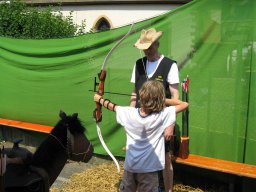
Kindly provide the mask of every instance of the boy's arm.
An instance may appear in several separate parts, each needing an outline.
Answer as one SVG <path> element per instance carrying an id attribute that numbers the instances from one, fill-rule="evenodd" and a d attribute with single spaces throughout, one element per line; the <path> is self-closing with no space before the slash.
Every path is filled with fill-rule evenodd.
<path id="1" fill-rule="evenodd" d="M 178 113 L 186 109 L 186 107 L 187 109 L 189 104 L 186 102 L 181 101 L 177 99 L 166 99 L 165 102 L 166 105 L 169 106 L 175 106 L 176 110 L 176 113 Z"/>
<path id="2" fill-rule="evenodd" d="M 95 94 L 94 97 L 94 101 L 100 103 L 101 105 L 109 110 L 114 111 L 112 112 L 116 112 L 116 106 L 118 106 L 110 101 L 111 100 L 105 99 L 101 96 L 97 94 Z"/>
<path id="3" fill-rule="evenodd" d="M 131 107 L 135 107 L 136 103 L 136 93 L 135 89 L 134 89 L 131 95 L 130 100 L 130 105 Z"/>
<path id="4" fill-rule="evenodd" d="M 178 100 L 180 99 L 172 99 L 166 98 L 165 101 L 166 106 L 175 106 L 181 104 L 182 101 Z"/>
<path id="5" fill-rule="evenodd" d="M 179 99 L 179 92 L 178 87 L 179 89 L 179 83 L 175 83 L 177 84 L 171 84 L 169 85 L 169 89 L 171 94 L 171 98 L 174 99 Z"/>
<path id="6" fill-rule="evenodd" d="M 186 102 L 181 101 L 181 103 L 175 106 L 176 112 L 177 113 L 181 112 L 188 108 L 189 104 Z"/>

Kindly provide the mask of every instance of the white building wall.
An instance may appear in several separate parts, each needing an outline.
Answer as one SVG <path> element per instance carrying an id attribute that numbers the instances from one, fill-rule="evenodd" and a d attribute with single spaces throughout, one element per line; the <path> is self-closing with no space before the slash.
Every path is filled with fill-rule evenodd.
<path id="1" fill-rule="evenodd" d="M 112 28 L 123 26 L 135 22 L 151 18 L 176 8 L 180 5 L 169 5 L 171 4 L 165 5 L 145 5 L 138 4 L 140 5 L 91 5 L 69 6 L 62 6 L 62 12 L 64 16 L 69 15 L 70 11 L 73 11 L 73 18 L 75 23 L 81 26 L 82 21 L 85 20 L 86 26 L 86 32 L 93 28 L 98 20 L 103 16 L 108 19 L 110 23 Z"/>

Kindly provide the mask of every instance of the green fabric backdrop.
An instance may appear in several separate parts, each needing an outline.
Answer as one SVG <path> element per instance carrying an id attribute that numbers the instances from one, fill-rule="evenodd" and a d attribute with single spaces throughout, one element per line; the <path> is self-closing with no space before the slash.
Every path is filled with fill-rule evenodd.
<path id="1" fill-rule="evenodd" d="M 188 74 L 191 80 L 190 87 L 190 153 L 211 157 L 252 164 L 256 164 L 255 148 L 256 144 L 256 105 L 255 74 L 256 68 L 255 59 L 256 45 L 255 41 L 256 11 L 255 0 L 242 1 L 234 0 L 225 1 L 221 0 L 196 0 L 166 14 L 135 24 L 132 34 L 120 45 L 110 58 L 107 67 L 107 76 L 105 86 L 106 91 L 125 93 L 130 94 L 133 86 L 130 82 L 131 74 L 135 60 L 144 55 L 132 46 L 140 34 L 140 29 L 154 27 L 164 33 L 160 41 L 162 53 L 177 61 L 180 71 L 180 80 L 184 79 Z M 73 38 L 44 40 L 28 40 L 0 37 L 0 117 L 5 118 L 49 125 L 54 125 L 58 119 L 58 113 L 60 109 L 70 113 L 78 112 L 80 117 L 87 128 L 87 135 L 92 140 L 96 154 L 106 154 L 100 143 L 97 135 L 95 123 L 92 117 L 92 113 L 95 107 L 93 100 L 94 93 L 89 91 L 93 89 L 94 78 L 100 70 L 104 59 L 108 52 L 123 35 L 128 31 L 130 26 L 127 26 L 105 32 L 90 34 Z M 115 114 L 103 109 L 103 119 L 101 127 L 106 144 L 116 156 L 124 156 L 122 149 L 125 144 L 125 136 L 123 128 L 115 123 Z M 105 97 L 120 105 L 129 105 L 129 96 L 105 94 Z M 181 128 L 181 115 L 178 116 L 178 123 Z"/>

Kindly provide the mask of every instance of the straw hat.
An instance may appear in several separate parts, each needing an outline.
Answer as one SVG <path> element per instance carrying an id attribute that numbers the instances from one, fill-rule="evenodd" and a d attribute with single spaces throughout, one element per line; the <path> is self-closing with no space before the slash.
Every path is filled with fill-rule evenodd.
<path id="1" fill-rule="evenodd" d="M 149 28 L 151 29 L 145 30 L 144 29 L 141 31 L 141 35 L 140 37 L 134 45 L 137 48 L 143 50 L 148 49 L 152 44 L 153 43 L 157 40 L 162 36 L 162 32 L 161 31 L 157 32 L 154 28 Z"/>

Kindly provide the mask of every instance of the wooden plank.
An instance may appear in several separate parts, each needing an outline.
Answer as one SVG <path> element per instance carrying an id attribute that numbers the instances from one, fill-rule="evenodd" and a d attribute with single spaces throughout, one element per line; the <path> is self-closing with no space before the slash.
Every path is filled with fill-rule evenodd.
<path id="1" fill-rule="evenodd" d="M 183 159 L 179 157 L 175 157 L 174 161 L 177 163 L 183 164 L 196 167 L 207 169 L 215 171 L 227 173 L 245 177 L 252 178 L 256 179 L 256 166 L 252 165 L 235 162 L 224 160 L 213 158 L 202 156 L 191 154 L 190 153 L 187 159 Z M 17 128 L 26 130 L 39 132 L 46 133 L 50 133 L 53 128 L 52 126 L 43 125 L 13 120 L 0 118 L 0 125 L 3 125 Z"/>
<path id="2" fill-rule="evenodd" d="M 192 154 L 189 154 L 188 158 L 186 159 L 182 159 L 178 157 L 173 160 L 177 163 L 178 163 L 192 166 L 207 169 L 236 175 L 244 177 L 252 178 L 256 178 L 256 166 L 242 163 L 235 162 L 224 160 L 213 158 L 206 157 Z"/>
<path id="3" fill-rule="evenodd" d="M 53 128 L 52 126 L 43 125 L 30 123 L 26 122 L 19 121 L 6 119 L 0 118 L 0 125 L 3 125 L 17 128 L 26 130 L 39 132 L 44 133 L 50 133 Z"/>

